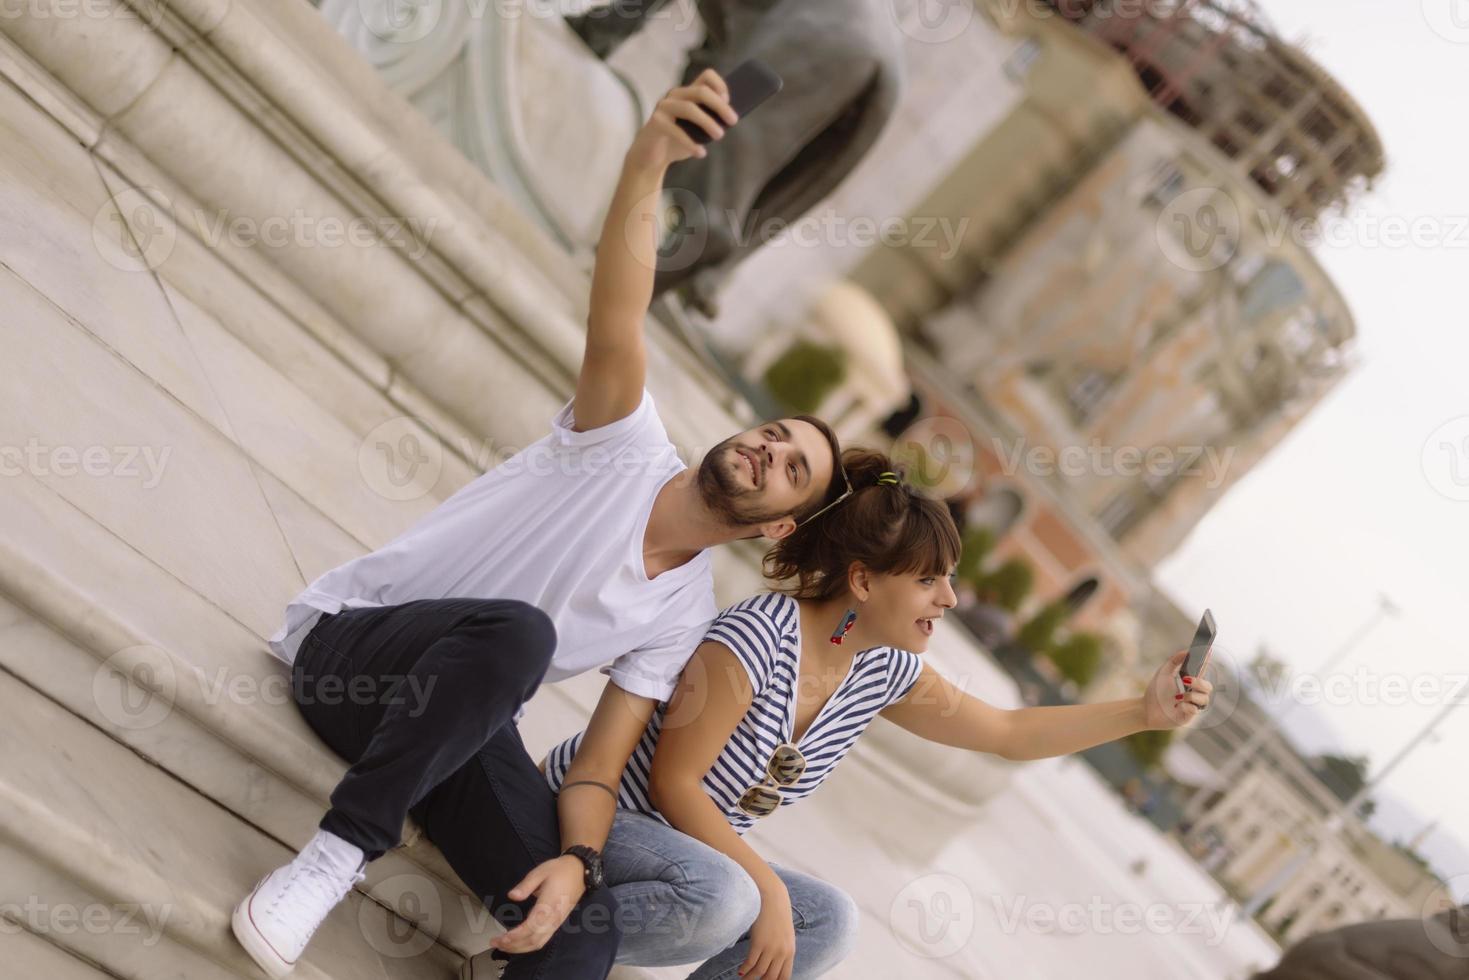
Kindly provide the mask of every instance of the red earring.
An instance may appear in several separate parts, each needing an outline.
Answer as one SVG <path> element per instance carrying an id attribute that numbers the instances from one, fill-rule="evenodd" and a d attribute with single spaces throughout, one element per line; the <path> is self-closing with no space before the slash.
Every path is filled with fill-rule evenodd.
<path id="1" fill-rule="evenodd" d="M 850 630 L 854 624 L 858 615 L 856 611 L 849 608 L 844 615 L 843 620 L 834 631 L 830 638 L 831 644 L 841 645 L 845 636 Z"/>

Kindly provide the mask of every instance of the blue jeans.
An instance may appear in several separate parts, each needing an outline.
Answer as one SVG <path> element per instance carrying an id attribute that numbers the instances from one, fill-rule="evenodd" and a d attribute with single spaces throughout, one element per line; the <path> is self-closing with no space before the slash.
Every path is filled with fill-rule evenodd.
<path id="1" fill-rule="evenodd" d="M 756 884 L 738 863 L 720 852 L 648 815 L 619 809 L 603 853 L 606 877 L 616 904 L 616 921 L 623 935 L 616 959 L 618 964 L 651 967 L 702 963 L 689 980 L 732 980 L 750 952 L 749 931 L 762 906 Z M 843 890 L 806 874 L 771 865 L 789 891 L 797 941 L 792 980 L 809 980 L 825 974 L 852 952 L 860 915 L 855 903 Z"/>

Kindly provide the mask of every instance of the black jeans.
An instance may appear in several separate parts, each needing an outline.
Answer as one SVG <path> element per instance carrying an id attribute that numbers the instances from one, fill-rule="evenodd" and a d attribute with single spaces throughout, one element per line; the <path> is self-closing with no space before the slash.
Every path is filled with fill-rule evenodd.
<path id="1" fill-rule="evenodd" d="M 512 717 L 538 688 L 555 648 L 555 630 L 549 617 L 531 605 L 513 600 L 450 598 L 344 611 L 322 617 L 302 643 L 293 668 L 293 694 L 309 726 L 352 766 L 335 789 L 320 827 L 359 846 L 371 861 L 399 843 L 404 818 L 410 811 L 456 872 L 500 922 L 508 927 L 521 922 L 532 903 L 514 903 L 504 897 L 531 869 L 561 853 L 556 800 L 522 742 Z M 620 937 L 614 923 L 615 903 L 608 888 L 587 893 L 559 931 L 540 952 L 509 957 L 506 980 L 603 980 L 610 971 Z"/>

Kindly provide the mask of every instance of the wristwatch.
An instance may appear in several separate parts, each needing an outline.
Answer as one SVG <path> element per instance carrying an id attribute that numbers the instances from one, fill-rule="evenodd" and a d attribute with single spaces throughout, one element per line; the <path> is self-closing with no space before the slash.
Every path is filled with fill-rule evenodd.
<path id="1" fill-rule="evenodd" d="M 577 857 L 583 864 L 585 868 L 585 884 L 588 891 L 603 887 L 605 880 L 602 857 L 598 851 L 586 845 L 575 845 L 568 848 L 563 852 L 563 856 L 569 855 Z"/>

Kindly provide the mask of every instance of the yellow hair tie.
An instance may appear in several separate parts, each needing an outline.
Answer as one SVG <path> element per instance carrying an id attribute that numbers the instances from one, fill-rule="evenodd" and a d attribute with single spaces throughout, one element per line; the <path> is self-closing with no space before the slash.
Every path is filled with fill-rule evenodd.
<path id="1" fill-rule="evenodd" d="M 898 474 L 890 471 L 886 471 L 880 474 L 877 481 L 878 485 L 897 485 L 899 482 Z"/>

